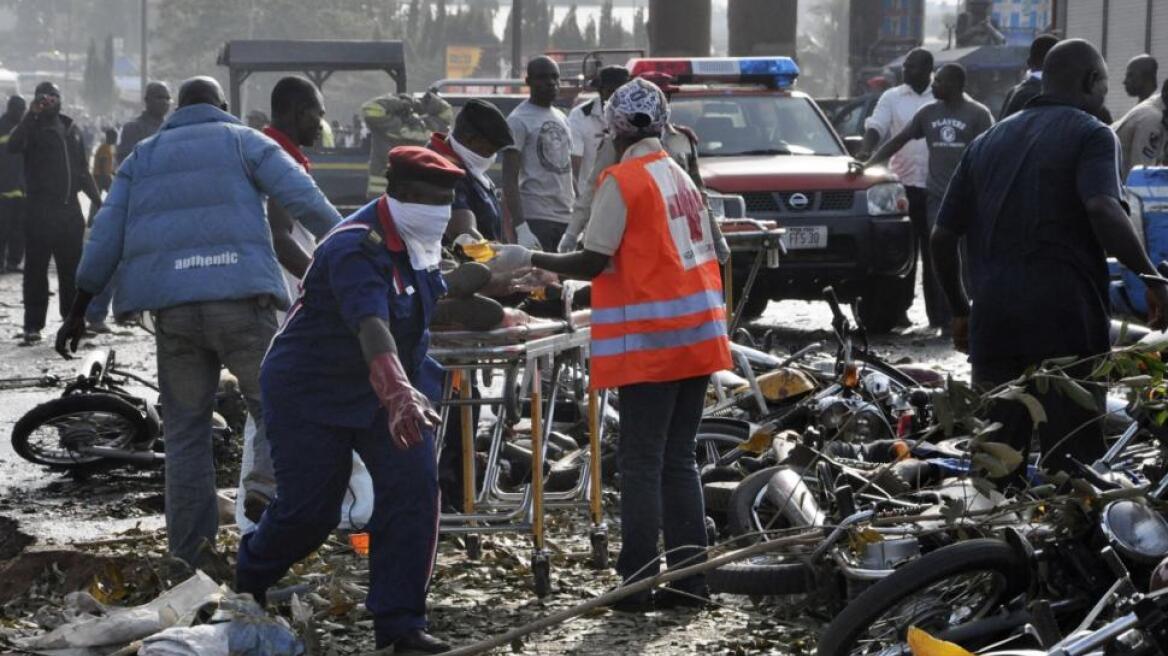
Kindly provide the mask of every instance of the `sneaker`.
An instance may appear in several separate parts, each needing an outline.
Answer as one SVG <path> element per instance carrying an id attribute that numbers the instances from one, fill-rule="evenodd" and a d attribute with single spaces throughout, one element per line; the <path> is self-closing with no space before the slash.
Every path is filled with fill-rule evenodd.
<path id="1" fill-rule="evenodd" d="M 655 596 L 656 608 L 660 610 L 689 609 L 703 609 L 711 606 L 710 593 L 708 589 L 692 592 L 675 589 L 669 586 L 665 586 L 658 591 Z"/>
<path id="2" fill-rule="evenodd" d="M 113 332 L 104 321 L 96 321 L 98 322 L 87 323 L 86 329 L 86 333 L 94 335 L 101 334 L 109 334 Z"/>
<path id="3" fill-rule="evenodd" d="M 17 336 L 20 340 L 19 346 L 30 346 L 40 342 L 42 339 L 41 335 L 39 331 L 26 331 Z"/>
<path id="4" fill-rule="evenodd" d="M 627 596 L 617 601 L 610 605 L 610 609 L 616 612 L 636 614 L 642 614 L 652 612 L 657 609 L 655 597 L 653 591 L 646 591 L 632 595 Z"/>
<path id="5" fill-rule="evenodd" d="M 450 646 L 421 629 L 415 629 L 392 641 L 394 655 L 419 654 L 437 654 L 447 652 L 451 650 Z"/>

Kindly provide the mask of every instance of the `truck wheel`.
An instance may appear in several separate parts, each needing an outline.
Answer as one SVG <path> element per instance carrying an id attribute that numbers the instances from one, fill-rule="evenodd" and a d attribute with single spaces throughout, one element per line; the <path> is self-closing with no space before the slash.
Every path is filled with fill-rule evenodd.
<path id="1" fill-rule="evenodd" d="M 873 278 L 865 287 L 858 308 L 859 317 L 869 333 L 880 334 L 891 332 L 900 316 L 905 310 L 903 306 L 904 283 L 901 279 L 889 277 Z"/>
<path id="2" fill-rule="evenodd" d="M 742 321 L 752 321 L 762 316 L 768 306 L 770 299 L 761 285 L 756 284 L 747 302 L 742 310 Z M 742 285 L 738 283 L 735 287 L 735 292 L 733 297 L 735 306 L 734 308 L 726 308 L 730 311 L 736 310 L 742 291 Z"/>

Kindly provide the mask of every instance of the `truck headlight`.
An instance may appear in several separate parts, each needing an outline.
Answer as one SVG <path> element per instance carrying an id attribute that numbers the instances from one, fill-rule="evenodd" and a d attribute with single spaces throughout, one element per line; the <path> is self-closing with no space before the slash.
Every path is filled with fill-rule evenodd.
<path id="1" fill-rule="evenodd" d="M 903 184 L 891 182 L 878 184 L 868 188 L 866 194 L 869 215 L 888 215 L 903 214 L 908 211 L 908 201 Z"/>

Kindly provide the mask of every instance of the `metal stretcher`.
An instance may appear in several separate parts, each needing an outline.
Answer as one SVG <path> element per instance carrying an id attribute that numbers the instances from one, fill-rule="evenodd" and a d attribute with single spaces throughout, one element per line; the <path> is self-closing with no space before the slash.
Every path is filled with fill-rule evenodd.
<path id="1" fill-rule="evenodd" d="M 534 320 L 531 324 L 488 331 L 440 331 L 432 333 L 430 354 L 446 368 L 447 376 L 440 408 L 443 442 L 451 412 L 460 412 L 462 463 L 462 513 L 441 515 L 440 531 L 466 535 L 468 554 L 476 559 L 480 552 L 479 536 L 485 533 L 530 531 L 533 538 L 532 568 L 536 593 L 542 597 L 550 591 L 550 563 L 545 543 L 545 512 L 548 507 L 586 508 L 592 523 L 592 562 L 598 567 L 607 567 L 607 528 L 604 523 L 600 467 L 602 424 L 599 420 L 602 396 L 586 387 L 590 335 L 587 312 L 577 312 L 562 320 Z M 544 465 L 558 397 L 565 391 L 588 401 L 589 456 L 581 467 L 577 482 L 570 490 L 545 493 Z M 532 479 L 521 491 L 506 491 L 500 484 L 502 448 L 510 427 L 519 421 L 525 401 L 530 404 Z M 485 470 L 481 486 L 476 484 L 474 406 L 490 407 L 497 418 L 491 430 Z M 472 389 L 476 372 L 484 372 L 490 381 L 497 374 L 502 374 L 502 392 L 497 396 L 475 398 Z"/>

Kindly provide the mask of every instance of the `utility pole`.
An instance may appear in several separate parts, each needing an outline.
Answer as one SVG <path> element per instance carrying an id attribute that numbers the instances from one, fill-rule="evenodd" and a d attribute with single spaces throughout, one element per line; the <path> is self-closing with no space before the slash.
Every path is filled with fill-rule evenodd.
<path id="1" fill-rule="evenodd" d="M 523 0 L 512 0 L 511 23 L 512 48 L 511 59 L 511 77 L 518 80 L 521 76 L 522 52 L 522 6 Z"/>
<path id="2" fill-rule="evenodd" d="M 142 98 L 144 101 L 148 82 L 148 0 L 141 0 L 140 9 L 140 83 Z"/>

